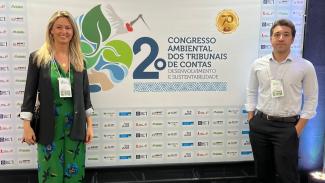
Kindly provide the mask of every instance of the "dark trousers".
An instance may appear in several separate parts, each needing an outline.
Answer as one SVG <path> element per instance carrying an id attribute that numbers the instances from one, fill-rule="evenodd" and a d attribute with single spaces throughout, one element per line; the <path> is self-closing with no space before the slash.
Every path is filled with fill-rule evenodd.
<path id="1" fill-rule="evenodd" d="M 251 119 L 249 123 L 250 129 L 250 135 L 249 135 L 253 152 L 254 159 L 256 167 L 257 176 L 260 183 L 275 183 L 279 182 L 284 183 L 299 183 L 298 162 L 298 155 L 299 141 L 295 127 L 296 123 L 289 122 L 285 122 L 271 121 L 263 118 L 259 115 L 255 115 L 253 119 Z"/>

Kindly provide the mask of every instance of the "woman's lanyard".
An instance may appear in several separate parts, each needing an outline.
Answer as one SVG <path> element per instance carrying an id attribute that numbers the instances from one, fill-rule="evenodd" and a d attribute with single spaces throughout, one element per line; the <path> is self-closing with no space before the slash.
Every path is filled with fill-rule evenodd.
<path id="1" fill-rule="evenodd" d="M 59 74 L 58 80 L 59 86 L 59 94 L 61 98 L 73 97 L 72 96 L 71 86 L 70 77 L 70 62 L 68 65 L 68 78 L 62 77 L 58 67 L 57 64 L 57 62 L 53 59 L 57 73 Z"/>

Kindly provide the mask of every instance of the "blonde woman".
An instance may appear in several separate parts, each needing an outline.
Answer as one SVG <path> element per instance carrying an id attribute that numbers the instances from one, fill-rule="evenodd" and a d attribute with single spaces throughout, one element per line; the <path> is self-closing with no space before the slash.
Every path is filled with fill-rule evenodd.
<path id="1" fill-rule="evenodd" d="M 93 111 L 90 96 L 88 78 L 81 51 L 80 44 L 80 38 L 78 30 L 73 18 L 69 12 L 65 11 L 58 11 L 53 14 L 48 23 L 45 42 L 40 49 L 30 54 L 24 98 L 21 110 L 20 116 L 23 120 L 23 141 L 30 145 L 37 144 L 38 160 L 38 178 L 39 182 L 53 182 L 57 183 L 68 182 L 85 182 L 85 144 L 90 143 L 93 137 L 92 120 L 90 116 Z M 39 133 L 36 138 L 35 133 L 31 127 L 30 122 L 35 104 L 37 93 L 40 104 L 40 124 Z"/>

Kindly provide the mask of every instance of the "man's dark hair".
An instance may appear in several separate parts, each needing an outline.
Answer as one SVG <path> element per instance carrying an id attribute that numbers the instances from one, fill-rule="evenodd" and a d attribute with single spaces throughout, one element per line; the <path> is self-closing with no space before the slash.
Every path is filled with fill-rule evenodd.
<path id="1" fill-rule="evenodd" d="M 274 35 L 273 34 L 273 31 L 276 26 L 286 26 L 290 28 L 291 30 L 292 37 L 294 38 L 296 33 L 295 24 L 294 26 L 293 22 L 287 19 L 280 19 L 276 21 L 275 21 L 272 26 L 270 30 L 270 36 Z"/>

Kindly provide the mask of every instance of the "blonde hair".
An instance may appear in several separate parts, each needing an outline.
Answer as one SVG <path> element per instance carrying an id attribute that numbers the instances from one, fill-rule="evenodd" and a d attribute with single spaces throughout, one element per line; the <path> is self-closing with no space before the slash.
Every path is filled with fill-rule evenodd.
<path id="1" fill-rule="evenodd" d="M 35 60 L 38 66 L 44 66 L 48 64 L 52 59 L 54 55 L 54 40 L 51 34 L 51 31 L 55 22 L 57 19 L 62 17 L 67 18 L 71 25 L 73 30 L 73 36 L 69 44 L 69 58 L 70 62 L 73 66 L 76 71 L 82 72 L 84 68 L 83 55 L 81 51 L 80 40 L 80 36 L 78 28 L 72 16 L 69 12 L 65 11 L 56 11 L 51 17 L 49 20 L 47 27 L 45 41 L 41 47 L 36 53 L 36 55 Z"/>

